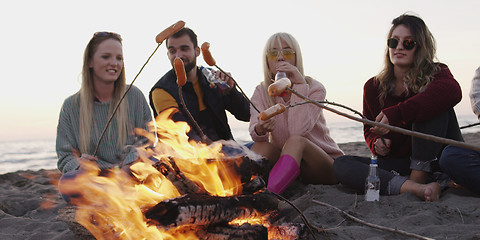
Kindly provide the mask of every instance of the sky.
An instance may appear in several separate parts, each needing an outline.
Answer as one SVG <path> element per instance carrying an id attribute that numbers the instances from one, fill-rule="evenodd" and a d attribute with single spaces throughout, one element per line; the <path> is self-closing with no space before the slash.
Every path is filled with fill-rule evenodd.
<path id="1" fill-rule="evenodd" d="M 392 1 L 380 0 L 350 1 L 344 0 L 330 1 L 312 0 L 214 1 L 204 0 L 164 1 L 94 0 L 71 1 L 49 0 L 8 1 L 0 10 L 1 33 L 0 42 L 0 72 L 1 76 L 0 99 L 0 141 L 55 139 L 59 112 L 64 99 L 78 91 L 80 87 L 80 76 L 85 46 L 95 31 L 110 31 L 122 34 L 127 83 L 131 82 L 157 46 L 155 39 L 156 35 L 179 20 L 186 21 L 186 26 L 197 32 L 199 44 L 209 42 L 211 52 L 219 67 L 231 73 L 240 86 L 248 96 L 252 95 L 255 87 L 262 79 L 262 51 L 267 38 L 277 32 L 287 32 L 292 34 L 300 44 L 303 56 L 305 73 L 323 83 L 327 90 L 327 100 L 361 111 L 363 84 L 382 69 L 387 35 L 393 18 L 407 12 L 414 13 L 424 20 L 437 41 L 437 56 L 439 61 L 448 65 L 453 75 L 462 87 L 463 99 L 455 108 L 458 114 L 472 114 L 468 94 L 474 72 L 480 65 L 480 19 L 478 12 L 480 1 L 476 0 L 453 1 L 449 0 L 414 0 Z M 171 68 L 166 56 L 166 48 L 162 44 L 134 83 L 147 96 L 152 85 Z M 327 122 L 351 120 L 326 112 Z M 246 125 L 231 119 L 230 123 L 233 127 Z M 207 66 L 200 56 L 197 64 Z"/>

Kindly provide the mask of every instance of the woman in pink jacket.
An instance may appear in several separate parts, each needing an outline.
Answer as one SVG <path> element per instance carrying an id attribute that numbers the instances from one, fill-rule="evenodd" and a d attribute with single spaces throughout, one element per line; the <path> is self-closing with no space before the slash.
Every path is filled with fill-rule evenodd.
<path id="1" fill-rule="evenodd" d="M 282 193 L 288 186 L 293 181 L 300 175 L 302 182 L 313 184 L 337 184 L 332 168 L 334 159 L 343 155 L 342 151 L 331 137 L 321 108 L 313 104 L 302 104 L 287 109 L 282 113 L 264 121 L 259 119 L 259 113 L 252 107 L 249 130 L 254 143 L 252 150 L 266 157 L 274 166 L 270 172 L 267 189 L 276 193 Z M 284 72 L 292 84 L 291 88 L 303 95 L 313 100 L 321 101 L 325 99 L 326 93 L 325 87 L 319 82 L 309 77 L 304 75 L 302 57 L 299 45 L 293 36 L 287 33 L 276 33 L 269 38 L 264 49 L 263 59 L 264 79 L 256 88 L 251 101 L 261 112 L 278 103 L 286 106 L 306 101 L 288 91 L 279 96 L 270 97 L 268 93 L 268 87 L 273 81 L 277 72 Z"/>

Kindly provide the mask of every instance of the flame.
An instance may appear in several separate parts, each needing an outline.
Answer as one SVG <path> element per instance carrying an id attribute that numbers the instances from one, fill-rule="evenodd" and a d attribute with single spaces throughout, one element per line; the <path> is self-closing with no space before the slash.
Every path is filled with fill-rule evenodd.
<path id="1" fill-rule="evenodd" d="M 188 140 L 186 133 L 190 130 L 188 125 L 184 122 L 175 122 L 168 118 L 173 113 L 173 109 L 161 113 L 156 120 L 156 125 L 152 122 L 149 126 L 151 131 L 136 129 L 136 133 L 144 136 L 154 143 L 158 137 L 158 141 L 154 147 L 146 146 L 138 148 L 139 160 L 130 167 L 132 177 L 125 171 L 118 168 L 107 171 L 101 171 L 96 164 L 88 162 L 81 162 L 83 172 L 73 179 L 64 181 L 62 185 L 63 193 L 69 195 L 75 194 L 79 196 L 71 199 L 71 203 L 77 206 L 76 220 L 87 229 L 98 239 L 197 239 L 194 231 L 180 231 L 176 229 L 167 230 L 148 224 L 143 213 L 161 201 L 177 197 L 181 195 L 172 183 L 158 170 L 153 166 L 154 162 L 167 158 L 173 158 L 178 168 L 186 177 L 205 189 L 210 194 L 216 196 L 231 196 L 241 192 L 241 182 L 240 177 L 221 161 L 224 155 L 221 151 L 222 145 L 218 143 L 208 145 Z"/>

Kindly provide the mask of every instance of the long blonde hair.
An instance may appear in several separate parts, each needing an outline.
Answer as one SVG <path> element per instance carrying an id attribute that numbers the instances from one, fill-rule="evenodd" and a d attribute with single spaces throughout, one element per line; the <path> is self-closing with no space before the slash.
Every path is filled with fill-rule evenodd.
<path id="1" fill-rule="evenodd" d="M 409 92 L 416 94 L 424 89 L 433 79 L 435 74 L 439 71 L 440 67 L 434 61 L 436 58 L 436 41 L 423 20 L 416 16 L 404 14 L 392 20 L 392 26 L 389 31 L 388 38 L 391 38 L 393 32 L 396 27 L 400 25 L 404 25 L 409 29 L 413 36 L 417 47 L 414 54 L 415 54 L 413 63 L 411 67 L 404 76 L 407 86 L 407 95 Z M 389 57 L 389 47 L 387 46 L 385 51 L 384 68 L 374 79 L 379 82 L 380 89 L 379 100 L 382 106 L 386 97 L 392 90 L 393 92 L 392 85 L 394 78 L 394 66 Z"/>
<path id="2" fill-rule="evenodd" d="M 92 125 L 97 124 L 93 120 L 93 111 L 94 97 L 93 69 L 89 67 L 89 64 L 92 59 L 94 54 L 97 50 L 99 44 L 108 39 L 113 39 L 123 43 L 119 34 L 107 32 L 101 32 L 104 34 L 95 34 L 85 48 L 84 55 L 82 73 L 82 80 L 81 89 L 79 90 L 80 96 L 80 102 L 79 145 L 81 153 L 89 153 L 91 149 L 90 149 L 92 129 L 94 129 Z M 124 99 L 118 109 L 114 119 L 116 123 L 118 135 L 117 143 L 119 147 L 123 146 L 125 144 L 127 136 L 128 108 L 127 99 Z M 115 81 L 114 90 L 111 102 L 110 101 L 109 114 L 111 115 L 115 107 L 126 90 L 126 81 L 124 64 L 122 65 L 122 69 L 118 79 Z"/>
<path id="3" fill-rule="evenodd" d="M 268 62 L 267 57 L 267 52 L 272 49 L 275 43 L 279 43 L 283 39 L 295 52 L 295 65 L 301 74 L 304 75 L 304 71 L 303 64 L 302 55 L 300 47 L 297 41 L 291 34 L 283 32 L 279 32 L 272 35 L 267 41 L 264 48 L 263 53 L 263 59 L 264 79 L 262 85 L 266 94 L 269 107 L 275 104 L 273 97 L 270 97 L 268 93 L 268 86 L 272 83 L 272 79 L 274 79 L 269 70 Z"/>

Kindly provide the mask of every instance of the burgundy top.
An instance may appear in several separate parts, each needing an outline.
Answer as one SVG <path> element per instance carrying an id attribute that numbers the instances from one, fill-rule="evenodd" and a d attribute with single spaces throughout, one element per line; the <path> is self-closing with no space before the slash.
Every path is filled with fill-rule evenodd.
<path id="1" fill-rule="evenodd" d="M 412 123 L 424 121 L 433 117 L 454 107 L 462 99 L 462 94 L 460 86 L 451 73 L 448 67 L 444 64 L 439 63 L 441 70 L 435 74 L 434 78 L 423 91 L 414 95 L 412 93 L 395 96 L 388 94 L 385 99 L 383 108 L 381 107 L 378 99 L 379 93 L 379 84 L 372 78 L 367 81 L 364 86 L 363 105 L 363 115 L 370 120 L 375 121 L 376 116 L 382 111 L 387 116 L 390 125 L 407 129 L 411 129 Z M 403 134 L 390 131 L 384 138 L 392 140 L 390 151 L 388 156 L 397 158 L 404 157 L 409 157 L 411 153 L 411 137 Z M 364 135 L 366 142 L 372 153 L 374 153 L 374 145 L 375 141 L 379 136 L 369 131 L 372 126 L 364 124 Z"/>

